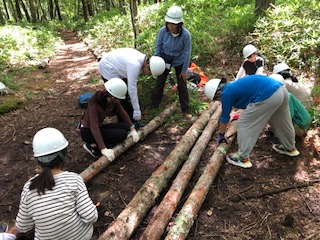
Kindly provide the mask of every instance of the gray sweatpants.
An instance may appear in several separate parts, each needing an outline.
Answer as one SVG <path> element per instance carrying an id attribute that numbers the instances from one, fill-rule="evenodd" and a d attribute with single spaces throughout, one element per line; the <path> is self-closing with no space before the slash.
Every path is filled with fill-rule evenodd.
<path id="1" fill-rule="evenodd" d="M 239 119 L 237 121 L 237 137 L 239 149 L 238 154 L 242 157 L 247 158 L 250 154 L 256 142 L 266 123 L 270 124 L 280 142 L 286 149 L 290 150 L 295 147 L 295 133 L 290 114 L 289 107 L 289 98 L 288 93 L 285 87 L 281 86 L 276 92 L 267 99 L 260 102 L 250 103 L 242 112 Z"/>

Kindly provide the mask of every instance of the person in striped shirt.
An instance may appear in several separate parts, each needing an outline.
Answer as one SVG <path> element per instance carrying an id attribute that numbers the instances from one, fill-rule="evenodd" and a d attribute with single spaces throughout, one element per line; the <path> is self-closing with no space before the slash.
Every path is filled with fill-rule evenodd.
<path id="1" fill-rule="evenodd" d="M 63 170 L 67 151 L 68 142 L 60 131 L 54 128 L 44 128 L 37 132 L 33 139 L 33 146 L 34 156 L 37 160 L 43 171 L 29 180 L 24 186 L 22 191 L 19 209 L 16 219 L 15 226 L 11 228 L 5 233 L 1 233 L 4 239 L 15 239 L 19 233 L 25 233 L 34 229 L 34 239 L 49 240 L 55 239 L 56 240 L 90 240 L 93 234 L 93 223 L 97 222 L 98 214 L 96 207 L 90 197 L 83 180 L 79 174 Z"/>

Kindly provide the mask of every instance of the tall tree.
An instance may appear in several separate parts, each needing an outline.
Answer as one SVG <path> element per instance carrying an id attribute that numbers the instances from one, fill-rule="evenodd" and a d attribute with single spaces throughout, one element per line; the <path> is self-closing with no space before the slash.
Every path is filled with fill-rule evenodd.
<path id="1" fill-rule="evenodd" d="M 27 19 L 27 21 L 29 21 L 30 23 L 31 20 L 28 10 L 24 2 L 22 1 L 24 0 L 19 0 L 21 1 L 21 5 L 24 11 L 25 15 Z"/>
<path id="2" fill-rule="evenodd" d="M 54 18 L 54 13 L 53 0 L 48 0 L 48 8 L 50 19 L 53 20 Z"/>
<path id="3" fill-rule="evenodd" d="M 60 12 L 60 8 L 59 5 L 58 0 L 54 0 L 56 11 L 57 12 L 59 21 L 62 21 L 62 17 Z"/>
<path id="4" fill-rule="evenodd" d="M 20 7 L 19 0 L 15 0 L 15 8 L 17 16 L 19 20 L 22 20 L 23 17 L 22 14 Z"/>
<path id="5" fill-rule="evenodd" d="M 7 5 L 5 1 L 6 0 L 3 0 L 3 4 L 6 14 L 8 20 L 10 20 L 10 16 Z"/>
<path id="6" fill-rule="evenodd" d="M 107 11 L 110 11 L 111 9 L 111 4 L 110 0 L 105 0 L 105 6 Z"/>
<path id="7" fill-rule="evenodd" d="M 125 13 L 126 15 L 126 12 L 124 6 L 124 2 L 126 1 L 122 0 L 119 0 L 119 7 L 120 13 L 124 15 Z"/>
<path id="8" fill-rule="evenodd" d="M 11 0 L 8 0 L 9 4 L 8 8 L 9 6 L 9 10 L 11 7 L 11 12 L 16 23 L 18 20 L 17 15 L 13 4 Z"/>
<path id="9" fill-rule="evenodd" d="M 5 25 L 5 21 L 3 15 L 1 7 L 0 10 L 0 21 L 1 25 Z"/>
<path id="10" fill-rule="evenodd" d="M 275 4 L 275 0 L 255 0 L 255 14 L 259 16 L 264 14 L 267 9 L 273 4 L 273 5 Z"/>
<path id="11" fill-rule="evenodd" d="M 83 13 L 85 22 L 88 22 L 89 20 L 89 12 L 88 7 L 87 0 L 82 0 L 83 9 Z"/>
<path id="12" fill-rule="evenodd" d="M 37 18 L 35 5 L 34 0 L 29 0 L 30 9 L 32 20 L 30 20 L 34 23 L 37 22 Z"/>
<path id="13" fill-rule="evenodd" d="M 130 11 L 131 19 L 134 35 L 134 45 L 135 49 L 137 47 L 136 45 L 137 31 L 136 26 L 136 22 L 138 14 L 137 1 L 135 0 L 130 0 Z"/>

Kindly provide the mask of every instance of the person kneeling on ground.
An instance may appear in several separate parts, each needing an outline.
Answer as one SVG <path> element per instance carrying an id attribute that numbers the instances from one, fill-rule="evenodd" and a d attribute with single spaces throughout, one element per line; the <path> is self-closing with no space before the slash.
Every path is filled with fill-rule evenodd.
<path id="1" fill-rule="evenodd" d="M 239 148 L 237 152 L 226 156 L 227 160 L 230 164 L 245 168 L 249 168 L 253 165 L 250 161 L 249 156 L 261 132 L 268 122 L 274 130 L 281 144 L 272 145 L 273 150 L 281 154 L 292 156 L 297 156 L 301 153 L 295 148 L 295 134 L 289 110 L 289 97 L 286 88 L 280 83 L 268 76 L 258 75 L 250 75 L 233 82 L 227 83 L 221 83 L 221 79 L 213 79 L 208 82 L 205 87 L 205 94 L 210 100 L 217 99 L 221 100 L 222 106 L 222 113 L 220 118 L 220 122 L 218 140 L 219 145 L 222 141 L 227 142 L 225 135 L 226 130 L 232 108 L 244 109 L 237 121 L 237 137 Z"/>
<path id="2" fill-rule="evenodd" d="M 119 143 L 124 141 L 128 136 L 132 136 L 134 142 L 139 142 L 139 136 L 129 116 L 120 103 L 118 99 L 124 99 L 127 92 L 127 87 L 124 81 L 118 78 L 113 78 L 104 83 L 105 89 L 101 91 L 97 91 L 88 101 L 88 106 L 81 121 L 80 131 L 82 139 L 85 143 L 83 146 L 85 150 L 89 152 L 92 157 L 100 157 L 100 149 L 102 154 L 110 161 L 113 161 L 115 157 L 114 152 L 112 148 Z M 104 124 L 104 119 L 108 116 L 113 116 L 115 113 L 119 119 L 125 120 L 122 122 Z"/>
<path id="3" fill-rule="evenodd" d="M 86 187 L 81 176 L 76 173 L 64 171 L 64 165 L 67 154 L 67 150 L 68 142 L 60 131 L 54 128 L 44 128 L 37 132 L 33 139 L 33 148 L 34 156 L 43 170 L 40 174 L 30 179 L 24 186 L 21 196 L 20 204 L 15 225 L 4 233 L 0 233 L 0 239 L 14 240 L 21 233 L 25 233 L 34 229 L 34 239 L 50 239 L 63 240 L 67 239 L 82 240 L 90 240 L 93 234 L 93 223 L 97 221 L 98 217 L 98 212 L 89 195 Z"/>

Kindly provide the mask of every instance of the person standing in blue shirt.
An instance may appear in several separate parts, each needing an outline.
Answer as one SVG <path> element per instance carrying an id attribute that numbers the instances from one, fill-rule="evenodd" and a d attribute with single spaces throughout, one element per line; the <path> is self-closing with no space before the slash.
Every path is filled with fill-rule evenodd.
<path id="1" fill-rule="evenodd" d="M 222 113 L 220 118 L 220 122 L 218 140 L 218 144 L 224 141 L 226 142 L 225 134 L 230 117 L 230 113 L 233 107 L 240 109 L 244 109 L 237 121 L 237 139 L 239 148 L 237 152 L 226 156 L 227 160 L 230 164 L 245 168 L 249 168 L 253 165 L 250 161 L 249 156 L 257 140 L 265 125 L 269 123 L 273 129 L 281 144 L 276 144 L 272 146 L 273 150 L 281 154 L 292 156 L 297 156 L 301 153 L 295 148 L 295 133 L 289 109 L 289 95 L 284 85 L 268 76 L 260 75 L 250 75 L 233 82 L 227 83 L 221 83 L 221 79 L 213 79 L 208 82 L 205 87 L 205 94 L 211 100 L 216 99 L 220 99 L 222 104 Z"/>
<path id="2" fill-rule="evenodd" d="M 159 107 L 163 96 L 163 91 L 167 77 L 172 67 L 174 67 L 177 79 L 179 98 L 182 111 L 187 119 L 192 117 L 189 105 L 189 97 L 186 83 L 187 81 L 187 71 L 189 66 L 191 53 L 191 37 L 189 31 L 183 27 L 183 14 L 182 9 L 178 6 L 173 6 L 168 9 L 165 17 L 166 25 L 159 30 L 156 41 L 156 50 L 154 55 L 162 57 L 165 60 L 166 66 L 164 73 L 157 77 L 157 81 L 153 93 L 151 106 L 155 108 Z"/>

